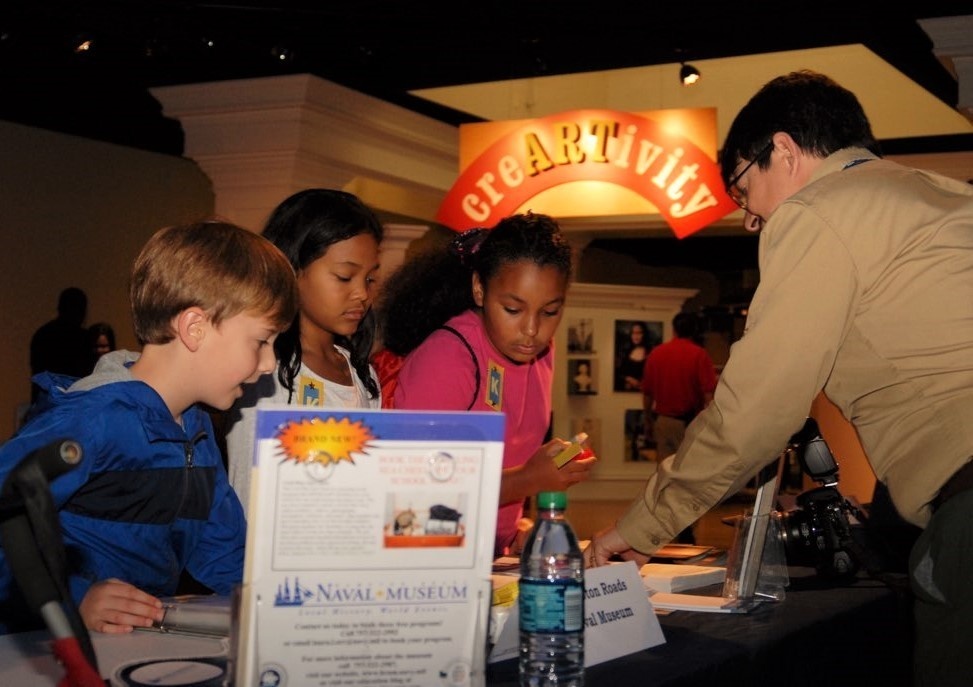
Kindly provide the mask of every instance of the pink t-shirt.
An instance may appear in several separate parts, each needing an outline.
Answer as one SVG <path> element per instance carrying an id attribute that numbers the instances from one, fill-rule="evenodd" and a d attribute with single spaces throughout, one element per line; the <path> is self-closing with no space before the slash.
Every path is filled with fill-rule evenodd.
<path id="1" fill-rule="evenodd" d="M 526 462 L 542 444 L 550 424 L 552 404 L 551 397 L 554 352 L 552 346 L 530 363 L 517 365 L 496 350 L 487 338 L 480 316 L 475 311 L 466 311 L 445 323 L 461 333 L 475 352 L 480 372 L 480 390 L 470 410 L 503 412 L 505 416 L 504 468 L 519 466 Z M 467 349 L 452 332 L 436 329 L 422 344 L 407 356 L 399 373 L 394 398 L 395 409 L 430 410 L 466 410 L 473 398 L 476 383 L 473 362 Z M 512 543 L 517 532 L 517 521 L 522 516 L 523 502 L 501 504 L 498 515 L 495 548 L 497 555 Z"/>

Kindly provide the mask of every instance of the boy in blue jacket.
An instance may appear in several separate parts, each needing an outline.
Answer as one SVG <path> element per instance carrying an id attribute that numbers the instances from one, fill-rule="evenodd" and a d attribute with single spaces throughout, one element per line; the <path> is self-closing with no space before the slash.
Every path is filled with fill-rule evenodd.
<path id="1" fill-rule="evenodd" d="M 130 292 L 134 329 L 142 345 L 141 354 L 118 350 L 101 358 L 93 374 L 63 388 L 63 377 L 38 375 L 50 396 L 47 407 L 0 449 L 0 485 L 19 461 L 34 450 L 64 437 L 81 443 L 83 458 L 75 469 L 53 480 L 50 487 L 62 528 L 71 592 L 88 630 L 121 633 L 162 620 L 160 596 L 174 595 L 182 571 L 218 594 L 227 594 L 242 578 L 246 523 L 240 502 L 229 485 L 209 416 L 199 404 L 227 410 L 242 393 L 241 385 L 275 369 L 273 340 L 295 317 L 297 297 L 293 268 L 276 247 L 259 235 L 228 223 L 212 221 L 165 228 L 150 238 L 133 265 Z M 26 618 L 21 594 L 0 549 L 0 631 L 21 629 Z"/>

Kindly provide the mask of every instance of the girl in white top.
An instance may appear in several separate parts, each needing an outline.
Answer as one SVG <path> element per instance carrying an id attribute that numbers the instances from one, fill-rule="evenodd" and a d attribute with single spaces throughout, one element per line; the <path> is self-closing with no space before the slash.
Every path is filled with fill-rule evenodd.
<path id="1" fill-rule="evenodd" d="M 262 376 L 256 383 L 246 386 L 230 415 L 227 442 L 229 480 L 247 511 L 253 455 L 256 406 L 281 403 L 334 408 L 381 408 L 381 396 L 377 375 L 368 361 L 375 335 L 375 322 L 371 307 L 375 293 L 378 268 L 378 248 L 382 238 L 382 226 L 375 214 L 354 195 L 337 190 L 309 189 L 290 196 L 274 210 L 263 233 L 288 257 L 297 275 L 300 309 L 290 328 L 278 336 L 274 345 L 278 360 L 276 374 Z"/>

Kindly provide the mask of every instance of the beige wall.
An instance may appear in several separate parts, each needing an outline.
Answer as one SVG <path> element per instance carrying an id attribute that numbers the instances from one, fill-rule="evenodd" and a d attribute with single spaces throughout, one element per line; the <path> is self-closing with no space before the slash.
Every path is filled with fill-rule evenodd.
<path id="1" fill-rule="evenodd" d="M 818 423 L 822 436 L 828 444 L 839 466 L 839 490 L 847 497 L 855 497 L 860 503 L 869 503 L 872 499 L 876 478 L 854 427 L 822 391 L 814 400 L 810 413 Z M 805 477 L 805 482 L 809 487 L 818 486 Z"/>
<path id="2" fill-rule="evenodd" d="M 29 338 L 38 327 L 55 316 L 58 293 L 66 286 L 79 286 L 89 297 L 88 324 L 104 319 L 114 326 L 120 347 L 133 348 L 137 345 L 131 329 L 127 296 L 128 276 L 132 260 L 151 233 L 164 225 L 200 218 L 213 212 L 213 196 L 209 181 L 192 161 L 79 138 L 0 121 L 0 233 L 3 249 L 0 253 L 0 311 L 3 323 L 0 354 L 0 442 L 13 433 L 16 407 L 29 399 Z"/>

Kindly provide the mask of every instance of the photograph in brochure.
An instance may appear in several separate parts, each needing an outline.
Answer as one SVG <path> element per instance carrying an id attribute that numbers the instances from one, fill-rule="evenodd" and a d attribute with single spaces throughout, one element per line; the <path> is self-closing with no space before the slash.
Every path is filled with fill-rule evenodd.
<path id="1" fill-rule="evenodd" d="M 496 413 L 383 411 L 271 406 L 258 408 L 255 463 L 252 471 L 251 512 L 237 642 L 237 687 L 258 687 L 271 678 L 278 687 L 303 685 L 338 686 L 357 684 L 443 685 L 478 687 L 485 684 L 486 646 L 493 588 L 491 572 L 502 463 L 504 415 Z"/>
<path id="2" fill-rule="evenodd" d="M 466 494 L 447 495 L 410 492 L 391 493 L 387 495 L 386 519 L 384 541 L 385 547 L 437 547 L 462 546 L 465 539 L 464 535 L 465 525 L 463 518 L 466 500 Z"/>

